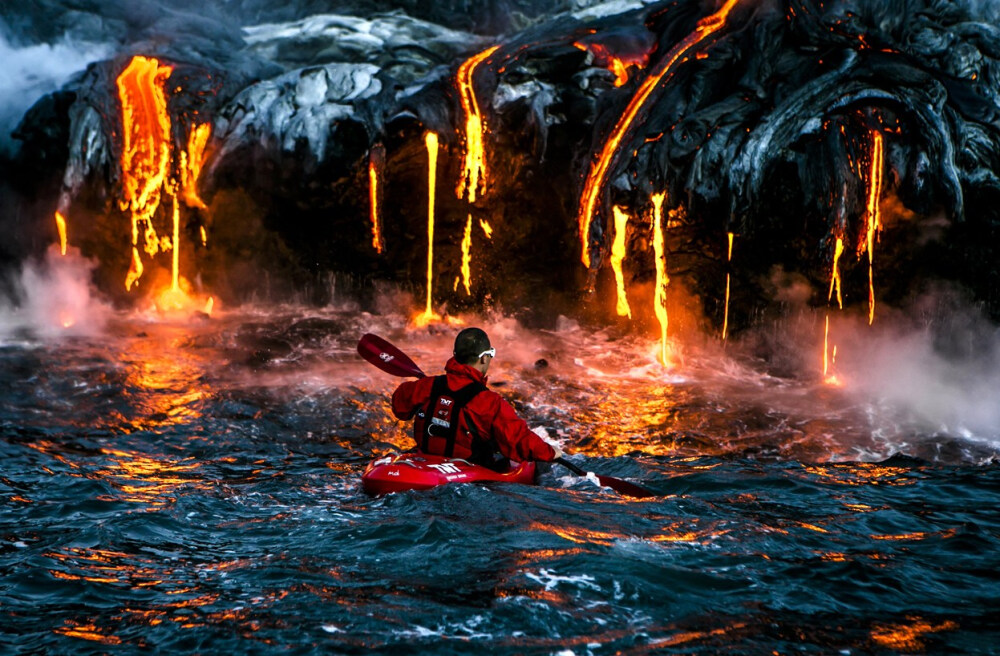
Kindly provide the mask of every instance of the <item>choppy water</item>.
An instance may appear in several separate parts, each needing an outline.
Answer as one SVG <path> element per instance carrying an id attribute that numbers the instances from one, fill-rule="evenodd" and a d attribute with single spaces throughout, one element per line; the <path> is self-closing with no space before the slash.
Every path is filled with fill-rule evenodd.
<path id="1" fill-rule="evenodd" d="M 544 472 L 538 486 L 457 486 L 369 499 L 359 488 L 360 472 L 371 458 L 408 442 L 386 403 L 396 380 L 364 364 L 353 350 L 360 334 L 377 331 L 401 346 L 428 372 L 439 371 L 454 329 L 407 329 L 405 316 L 289 307 L 178 321 L 119 315 L 93 335 L 45 339 L 30 330 L 7 330 L 0 347 L 0 651 L 7 653 L 471 653 L 544 654 L 743 653 L 995 653 L 1000 642 L 1000 469 L 995 464 L 1000 441 L 988 428 L 963 426 L 949 409 L 990 405 L 982 415 L 988 423 L 1000 397 L 996 388 L 934 404 L 961 387 L 941 382 L 925 400 L 906 405 L 896 390 L 915 379 L 911 373 L 878 396 L 858 377 L 838 389 L 812 375 L 782 376 L 747 352 L 704 345 L 686 348 L 671 371 L 655 363 L 656 344 L 564 323 L 554 331 L 528 330 L 510 319 L 485 321 L 499 352 L 491 379 L 533 425 L 546 427 L 584 468 L 641 483 L 659 495 L 651 500 L 628 500 L 558 469 Z"/>

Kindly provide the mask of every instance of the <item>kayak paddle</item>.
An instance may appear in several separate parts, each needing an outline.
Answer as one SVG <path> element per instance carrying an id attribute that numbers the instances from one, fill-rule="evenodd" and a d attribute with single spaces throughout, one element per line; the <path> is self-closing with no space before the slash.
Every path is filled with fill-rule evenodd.
<path id="1" fill-rule="evenodd" d="M 423 378 L 426 374 L 405 353 L 386 340 L 369 332 L 360 339 L 357 348 L 359 353 L 363 359 L 385 372 L 395 376 Z M 640 498 L 653 497 L 654 493 L 639 486 L 617 478 L 602 476 L 583 470 L 564 458 L 557 458 L 553 460 L 579 476 L 597 480 L 600 486 L 608 487 L 625 496 Z"/>
<path id="2" fill-rule="evenodd" d="M 644 498 L 656 496 L 654 492 L 623 480 L 611 477 L 598 475 L 591 472 L 587 472 L 564 458 L 556 458 L 555 461 L 579 476 L 588 478 L 595 477 L 601 487 L 608 487 L 625 496 L 640 498 Z"/>
<path id="3" fill-rule="evenodd" d="M 359 341 L 357 348 L 360 355 L 367 361 L 387 373 L 401 377 L 413 377 L 422 378 L 426 376 L 419 367 L 404 353 L 386 340 L 376 335 L 370 333 L 364 335 Z"/>

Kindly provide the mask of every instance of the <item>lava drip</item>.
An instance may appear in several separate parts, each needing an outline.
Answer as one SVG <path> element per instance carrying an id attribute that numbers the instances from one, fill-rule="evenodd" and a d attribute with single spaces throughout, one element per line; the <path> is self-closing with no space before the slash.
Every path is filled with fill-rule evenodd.
<path id="1" fill-rule="evenodd" d="M 867 249 L 869 278 L 869 314 L 868 321 L 869 325 L 873 324 L 875 305 L 873 267 L 874 243 L 882 227 L 879 206 L 882 187 L 883 161 L 883 141 L 881 133 L 876 130 L 873 133 L 873 137 L 866 217 L 866 234 L 865 245 Z"/>
<path id="2" fill-rule="evenodd" d="M 666 195 L 666 191 L 651 195 L 654 210 L 653 231 L 653 240 L 656 278 L 654 298 L 654 311 L 660 325 L 660 361 L 665 367 L 670 365 L 667 355 L 667 343 L 668 315 L 666 305 L 666 289 L 670 282 L 666 269 L 666 263 L 665 242 L 663 220 L 663 203 Z"/>
<path id="3" fill-rule="evenodd" d="M 835 289 L 836 291 L 838 306 L 841 310 L 843 306 L 841 283 L 841 277 L 839 267 L 839 260 L 843 252 L 843 237 L 837 236 L 835 242 L 835 246 L 831 272 L 828 296 L 828 302 L 832 301 L 833 296 Z"/>
<path id="4" fill-rule="evenodd" d="M 598 204 L 598 199 L 603 189 L 609 172 L 617 157 L 621 144 L 630 133 L 635 119 L 650 96 L 664 78 L 673 71 L 675 64 L 712 34 L 725 25 L 726 18 L 738 0 L 727 0 L 723 6 L 713 14 L 700 20 L 695 30 L 673 48 L 667 54 L 641 83 L 612 130 L 597 159 L 593 162 L 585 184 L 578 212 L 578 222 L 582 249 L 581 260 L 585 267 L 590 268 L 589 237 L 591 224 Z"/>
<path id="5" fill-rule="evenodd" d="M 121 155 L 123 194 L 121 209 L 130 213 L 132 226 L 133 263 L 126 277 L 126 289 L 130 290 L 142 274 L 142 265 L 138 254 L 139 224 L 144 223 L 144 248 L 151 257 L 160 251 L 161 244 L 153 224 L 153 218 L 160 204 L 161 194 L 170 172 L 172 157 L 170 118 L 168 114 L 164 84 L 172 72 L 172 67 L 159 65 L 158 60 L 136 55 L 117 79 L 118 92 L 122 107 L 123 133 L 123 147 Z"/>
<path id="6" fill-rule="evenodd" d="M 484 142 L 486 127 L 481 115 L 474 88 L 474 74 L 478 66 L 500 47 L 494 46 L 477 54 L 463 62 L 456 75 L 456 84 L 458 89 L 465 118 L 465 153 L 463 173 L 456 188 L 457 198 L 467 197 L 470 203 L 475 202 L 478 190 L 485 187 L 487 176 Z"/>
<path id="7" fill-rule="evenodd" d="M 417 322 L 423 325 L 442 318 L 433 311 L 432 295 L 433 283 L 433 253 L 435 208 L 437 160 L 439 143 L 438 136 L 435 132 L 427 132 L 425 136 L 425 143 L 428 155 L 428 184 L 427 228 L 428 242 L 426 279 L 427 283 L 426 296 L 426 305 L 424 313 L 418 317 Z"/>
<path id="8" fill-rule="evenodd" d="M 615 276 L 617 291 L 617 302 L 616 311 L 619 316 L 627 316 L 631 319 L 631 310 L 627 298 L 622 267 L 626 254 L 626 228 L 629 216 L 623 209 L 616 205 L 613 208 L 615 224 L 615 236 L 612 246 L 610 261 Z"/>
<path id="9" fill-rule="evenodd" d="M 377 144 L 370 149 L 368 166 L 369 188 L 369 208 L 372 236 L 372 245 L 376 252 L 380 254 L 384 251 L 384 238 L 382 232 L 381 207 L 382 189 L 380 182 L 380 177 L 385 165 L 385 148 L 381 144 Z"/>
<path id="10" fill-rule="evenodd" d="M 55 219 L 59 236 L 60 250 L 61 255 L 65 256 L 67 251 L 67 235 L 66 222 L 64 216 L 59 211 L 55 211 Z"/>
<path id="11" fill-rule="evenodd" d="M 465 289 L 466 295 L 471 295 L 471 254 L 472 232 L 472 215 L 469 213 L 461 244 L 462 255 L 461 264 L 461 281 Z M 456 288 L 460 279 L 456 278 Z"/>
<path id="12" fill-rule="evenodd" d="M 730 279 L 731 275 L 728 267 L 731 265 L 734 239 L 734 232 L 728 232 L 727 268 L 725 292 L 724 311 L 724 318 L 721 338 L 724 342 L 727 338 L 728 330 L 728 320 L 730 296 Z"/>

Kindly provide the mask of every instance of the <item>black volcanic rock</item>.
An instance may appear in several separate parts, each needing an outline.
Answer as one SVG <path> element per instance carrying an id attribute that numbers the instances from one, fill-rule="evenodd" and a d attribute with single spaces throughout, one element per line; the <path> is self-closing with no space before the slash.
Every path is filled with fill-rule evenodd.
<path id="1" fill-rule="evenodd" d="M 59 196 L 36 205 L 34 220 L 47 223 L 57 206 L 87 219 L 86 250 L 108 267 L 122 267 L 121 243 L 101 238 L 125 219 L 116 208 L 120 130 L 114 78 L 133 53 L 157 57 L 174 67 L 169 104 L 180 149 L 192 124 L 210 121 L 214 135 L 199 186 L 209 209 L 188 212 L 188 226 L 209 228 L 211 246 L 188 254 L 188 270 L 238 297 L 252 293 L 255 269 L 272 271 L 296 285 L 335 272 L 421 284 L 426 238 L 426 130 L 439 133 L 436 252 L 440 253 L 438 298 L 453 305 L 530 301 L 541 282 L 546 298 L 607 289 L 612 204 L 630 213 L 627 281 L 647 286 L 653 275 L 650 196 L 664 190 L 670 219 L 665 232 L 671 277 L 685 279 L 713 321 L 718 319 L 718 291 L 726 269 L 734 275 L 734 322 L 769 304 L 766 279 L 773 267 L 800 272 L 814 288 L 814 304 L 825 303 L 836 236 L 849 245 L 841 262 L 848 303 L 867 303 L 867 256 L 857 254 L 865 233 L 871 150 L 876 131 L 884 142 L 883 228 L 875 259 L 884 300 L 899 300 L 934 277 L 958 280 L 999 314 L 994 246 L 1000 209 L 1000 16 L 990 3 L 925 0 L 745 0 L 734 5 L 724 25 L 697 38 L 697 29 L 723 3 L 702 1 L 545 3 L 523 0 L 350 3 L 295 1 L 283 4 L 243 2 L 73 3 L 72 10 L 55 1 L 0 12 L 7 25 L 28 40 L 46 40 L 71 30 L 72 21 L 121 44 L 114 58 L 97 63 L 27 114 L 17 132 L 25 147 L 11 166 L 35 181 L 62 180 Z M 472 205 L 455 196 L 465 144 L 463 111 L 455 80 L 461 62 L 492 45 L 499 46 L 478 68 L 473 83 L 487 129 L 488 185 Z M 581 267 L 577 217 L 583 186 L 593 162 L 645 81 L 662 72 L 611 159 L 588 237 L 593 270 Z M 368 160 L 373 148 L 381 151 L 384 254 L 373 249 L 368 210 Z M 475 291 L 468 297 L 458 284 L 464 226 L 483 221 L 494 230 L 473 232 Z M 630 62 L 626 82 L 618 87 L 611 66 L 614 56 Z M 740 257 L 726 263 L 726 232 L 736 233 Z M 16 198 L 45 184 L 8 184 L 5 196 Z M 246 221 L 247 234 L 222 221 Z M 259 246 L 242 242 L 251 233 Z"/>

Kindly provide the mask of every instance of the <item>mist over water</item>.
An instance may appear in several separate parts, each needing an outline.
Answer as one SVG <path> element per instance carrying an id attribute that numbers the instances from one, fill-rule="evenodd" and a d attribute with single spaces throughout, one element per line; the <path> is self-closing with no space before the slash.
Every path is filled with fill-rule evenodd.
<path id="1" fill-rule="evenodd" d="M 114 49 L 109 45 L 76 41 L 67 36 L 55 43 L 20 45 L 11 42 L 6 26 L 0 20 L 0 61 L 4 62 L 0 69 L 0 153 L 8 152 L 14 148 L 15 144 L 10 135 L 30 107 L 42 97 L 59 89 L 76 73 L 83 71 L 89 63 L 105 59 L 111 55 Z"/>
<path id="2" fill-rule="evenodd" d="M 802 350 L 802 370 L 777 372 L 749 337 L 724 344 L 710 338 L 670 344 L 678 365 L 667 370 L 658 363 L 659 343 L 650 336 L 558 317 L 549 328 L 528 327 L 501 312 L 460 319 L 487 329 L 497 350 L 489 381 L 532 426 L 561 443 L 579 467 L 640 483 L 658 495 L 643 501 L 622 498 L 558 467 L 541 473 L 538 486 L 459 485 L 370 499 L 359 489 L 361 471 L 373 457 L 411 446 L 408 427 L 391 416 L 388 398 L 399 380 L 370 366 L 355 353 L 358 337 L 372 331 L 393 341 L 429 374 L 440 373 L 460 326 L 412 327 L 403 294 L 389 294 L 371 307 L 349 298 L 323 308 L 291 303 L 231 308 L 212 317 L 111 311 L 87 291 L 87 261 L 55 254 L 22 274 L 19 287 L 33 302 L 3 309 L 5 339 L 0 346 L 0 456 L 5 464 L 0 479 L 0 636 L 18 650 L 58 653 L 92 649 L 129 653 L 158 649 L 191 654 L 205 644 L 230 653 L 393 653 L 410 648 L 430 653 L 610 654 L 689 648 L 738 653 L 915 651 L 988 654 L 1000 629 L 984 610 L 996 606 L 997 481 L 986 433 L 957 436 L 897 422 L 921 385 L 911 370 L 912 388 L 892 399 L 856 382 L 845 328 L 840 326 L 844 387 L 823 384 L 811 321 L 779 343 Z M 858 326 L 861 361 L 895 344 L 898 355 L 918 353 L 960 366 L 914 331 L 901 336 Z M 94 317 L 90 333 L 60 333 L 46 316 L 67 284 L 76 291 L 76 310 Z"/>
<path id="3" fill-rule="evenodd" d="M 58 247 L 53 245 L 46 252 L 44 259 L 37 261 L 29 261 L 11 281 L 11 293 L 0 296 L 0 345 L 7 339 L 39 338 L 46 339 L 81 336 L 99 336 L 112 313 L 112 308 L 92 284 L 91 277 L 97 263 L 81 256 L 78 249 L 69 247 L 65 256 L 60 255 Z"/>

